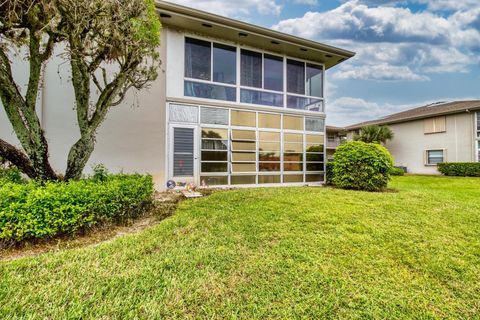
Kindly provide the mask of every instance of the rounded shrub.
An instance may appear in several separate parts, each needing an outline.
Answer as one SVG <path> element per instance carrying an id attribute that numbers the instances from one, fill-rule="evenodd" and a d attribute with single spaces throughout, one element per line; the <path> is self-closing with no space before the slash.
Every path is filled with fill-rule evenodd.
<path id="1" fill-rule="evenodd" d="M 347 189 L 374 191 L 380 191 L 386 188 L 390 178 L 390 174 L 393 167 L 393 158 L 390 154 L 387 149 L 380 145 L 375 143 L 367 143 L 359 141 L 354 141 L 345 143 L 338 147 L 334 155 L 334 162 L 332 178 L 332 183 L 340 188 Z"/>

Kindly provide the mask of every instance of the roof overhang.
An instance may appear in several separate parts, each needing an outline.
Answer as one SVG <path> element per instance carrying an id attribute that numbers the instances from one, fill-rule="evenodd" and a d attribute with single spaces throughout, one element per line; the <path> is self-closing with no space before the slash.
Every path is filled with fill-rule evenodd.
<path id="1" fill-rule="evenodd" d="M 265 50 L 303 59 L 323 63 L 326 70 L 354 56 L 354 52 L 331 46 L 258 26 L 187 7 L 164 1 L 157 1 L 156 6 L 160 15 L 160 19 L 163 25 L 185 30 L 192 31 L 212 37 L 216 37 Z"/>

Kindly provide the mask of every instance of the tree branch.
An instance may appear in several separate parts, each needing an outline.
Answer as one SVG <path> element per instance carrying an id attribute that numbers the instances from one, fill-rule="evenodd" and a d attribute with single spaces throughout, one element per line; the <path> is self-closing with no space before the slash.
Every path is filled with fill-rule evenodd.
<path id="1" fill-rule="evenodd" d="M 12 145 L 1 139 L 0 140 L 0 156 L 8 161 L 17 167 L 30 178 L 33 179 L 39 178 L 31 163 L 29 159 L 23 152 Z"/>

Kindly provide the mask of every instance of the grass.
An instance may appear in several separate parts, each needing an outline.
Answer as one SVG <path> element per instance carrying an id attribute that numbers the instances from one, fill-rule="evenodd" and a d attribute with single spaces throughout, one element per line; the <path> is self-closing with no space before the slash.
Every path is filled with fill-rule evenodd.
<path id="1" fill-rule="evenodd" d="M 161 318 L 249 318 L 306 318 L 391 319 L 480 318 L 480 180 L 476 178 L 457 178 L 406 176 L 395 178 L 390 187 L 398 189 L 399 193 L 370 193 L 321 188 L 279 188 L 249 189 L 215 193 L 210 197 L 181 203 L 175 215 L 140 233 L 123 237 L 99 246 L 48 253 L 37 257 L 0 262 L 0 318 L 100 318 L 104 319 Z"/>

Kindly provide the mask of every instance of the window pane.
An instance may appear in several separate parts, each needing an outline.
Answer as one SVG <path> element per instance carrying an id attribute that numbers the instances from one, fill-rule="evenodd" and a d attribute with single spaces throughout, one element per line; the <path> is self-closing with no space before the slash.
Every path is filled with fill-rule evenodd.
<path id="1" fill-rule="evenodd" d="M 305 63 L 303 62 L 287 59 L 287 92 L 299 94 L 305 94 Z"/>
<path id="2" fill-rule="evenodd" d="M 202 139 L 202 149 L 211 150 L 228 150 L 228 142 L 225 140 L 210 140 Z"/>
<path id="3" fill-rule="evenodd" d="M 280 183 L 280 175 L 260 175 L 259 174 L 258 179 L 259 184 L 278 183 Z"/>
<path id="4" fill-rule="evenodd" d="M 322 135 L 315 135 L 307 134 L 306 137 L 306 142 L 309 143 L 323 144 L 324 142 L 324 136 Z"/>
<path id="5" fill-rule="evenodd" d="M 304 119 L 303 117 L 291 116 L 284 116 L 283 119 L 283 127 L 284 129 L 295 130 L 304 130 Z"/>
<path id="6" fill-rule="evenodd" d="M 323 163 L 307 163 L 306 168 L 307 166 L 307 171 L 324 171 L 324 167 Z"/>
<path id="7" fill-rule="evenodd" d="M 287 142 L 292 142 L 303 143 L 303 134 L 285 133 L 284 134 L 284 141 Z"/>
<path id="8" fill-rule="evenodd" d="M 227 161 L 228 159 L 228 155 L 227 151 L 202 151 L 201 153 L 202 161 Z"/>
<path id="9" fill-rule="evenodd" d="M 231 112 L 231 124 L 235 126 L 240 126 L 255 127 L 256 125 L 256 115 L 254 112 L 250 112 L 233 110 Z"/>
<path id="10" fill-rule="evenodd" d="M 267 128 L 280 129 L 281 121 L 281 116 L 278 114 L 273 114 L 259 113 L 258 118 L 259 124 L 257 125 L 261 128 Z"/>
<path id="11" fill-rule="evenodd" d="M 201 171 L 204 172 L 227 172 L 228 164 L 228 163 L 224 162 L 226 163 L 202 163 L 201 166 Z"/>
<path id="12" fill-rule="evenodd" d="M 303 153 L 284 153 L 284 161 L 299 162 L 303 161 Z"/>
<path id="13" fill-rule="evenodd" d="M 241 89 L 241 94 L 240 98 L 241 102 L 245 103 L 262 105 L 278 107 L 283 107 L 284 103 L 283 94 L 279 94 L 267 92 L 253 90 Z"/>
<path id="14" fill-rule="evenodd" d="M 180 122 L 197 123 L 198 121 L 198 107 L 194 106 L 181 105 L 171 104 L 169 108 L 169 117 L 170 121 Z"/>
<path id="15" fill-rule="evenodd" d="M 256 161 L 256 153 L 240 152 L 233 152 L 232 155 L 232 161 L 248 161 L 253 162 L 251 161 Z"/>
<path id="16" fill-rule="evenodd" d="M 256 143 L 254 142 L 234 142 L 236 141 L 232 142 L 232 150 L 238 151 L 245 150 L 250 151 L 255 151 L 256 149 Z"/>
<path id="17" fill-rule="evenodd" d="M 276 152 L 259 152 L 259 161 L 280 161 L 280 153 Z"/>
<path id="18" fill-rule="evenodd" d="M 285 162 L 284 165 L 284 171 L 303 171 L 303 163 L 289 163 Z"/>
<path id="19" fill-rule="evenodd" d="M 228 131 L 227 129 L 207 128 L 202 128 L 202 138 L 218 139 L 222 139 L 223 140 L 228 139 Z"/>
<path id="20" fill-rule="evenodd" d="M 256 182 L 256 176 L 254 175 L 250 175 L 246 176 L 232 176 L 231 179 L 231 184 L 235 185 L 244 184 L 255 184 Z"/>
<path id="21" fill-rule="evenodd" d="M 444 158 L 443 154 L 443 150 L 429 150 L 428 152 L 427 150 L 428 158 L 428 164 L 437 164 L 443 162 L 443 158 Z"/>
<path id="22" fill-rule="evenodd" d="M 256 172 L 256 164 L 254 163 L 232 163 L 232 172 Z"/>
<path id="23" fill-rule="evenodd" d="M 315 145 L 307 145 L 306 150 L 308 152 L 322 152 L 324 151 L 324 147 L 323 145 L 319 145 L 313 144 Z"/>
<path id="24" fill-rule="evenodd" d="M 278 132 L 259 132 L 259 140 L 266 141 L 280 141 L 280 133 Z"/>
<path id="25" fill-rule="evenodd" d="M 202 185 L 204 182 L 207 186 L 216 185 L 228 185 L 228 176 L 201 176 Z"/>
<path id="26" fill-rule="evenodd" d="M 280 171 L 280 162 L 260 162 L 259 165 L 259 171 Z"/>
<path id="27" fill-rule="evenodd" d="M 242 49 L 241 52 L 241 85 L 260 88 L 262 87 L 262 55 L 263 54 Z"/>
<path id="28" fill-rule="evenodd" d="M 284 175 L 283 178 L 284 183 L 290 183 L 299 182 L 303 182 L 303 175 Z"/>
<path id="29" fill-rule="evenodd" d="M 288 152 L 299 153 L 303 152 L 303 146 L 302 144 L 294 143 L 284 143 L 284 152 Z"/>
<path id="30" fill-rule="evenodd" d="M 305 122 L 306 131 L 320 132 L 324 132 L 324 119 L 316 118 L 307 118 L 306 117 Z"/>
<path id="31" fill-rule="evenodd" d="M 228 125 L 228 118 L 229 114 L 228 109 L 212 108 L 201 107 L 201 123 L 206 124 L 211 124 Z"/>
<path id="32" fill-rule="evenodd" d="M 199 39 L 186 38 L 185 49 L 185 77 L 206 80 L 210 80 L 211 64 L 211 43 L 206 41 L 198 40 Z"/>
<path id="33" fill-rule="evenodd" d="M 264 81 L 264 89 L 272 90 L 277 91 L 283 91 L 283 58 L 281 57 L 273 56 L 266 54 L 264 56 L 264 72 L 265 76 Z"/>
<path id="34" fill-rule="evenodd" d="M 189 81 L 185 81 L 184 86 L 184 95 L 186 96 L 202 98 L 219 100 L 230 101 L 236 101 L 236 88 L 210 84 L 205 83 L 201 83 Z"/>
<path id="35" fill-rule="evenodd" d="M 323 71 L 322 66 L 313 65 L 307 63 L 306 72 L 307 77 L 306 78 L 306 95 L 311 96 L 319 97 L 323 97 Z"/>
<path id="36" fill-rule="evenodd" d="M 225 83 L 230 84 L 236 84 L 236 48 L 220 44 L 213 43 L 213 81 Z"/>
<path id="37" fill-rule="evenodd" d="M 323 182 L 324 180 L 324 175 L 322 174 L 307 174 L 306 177 L 306 182 Z"/>
<path id="38" fill-rule="evenodd" d="M 280 151 L 280 143 L 270 142 L 259 142 L 259 151 Z"/>
<path id="39" fill-rule="evenodd" d="M 317 99 L 313 98 L 309 98 L 294 96 L 289 96 L 291 95 L 287 96 L 287 108 L 297 109 L 302 110 L 314 111 L 323 112 L 323 104 L 322 100 Z"/>
<path id="40" fill-rule="evenodd" d="M 321 153 L 307 153 L 306 156 L 307 161 L 318 162 L 323 162 L 324 160 L 324 155 Z"/>
<path id="41" fill-rule="evenodd" d="M 235 140 L 256 140 L 256 133 L 255 131 L 239 130 L 232 130 L 232 139 Z"/>

